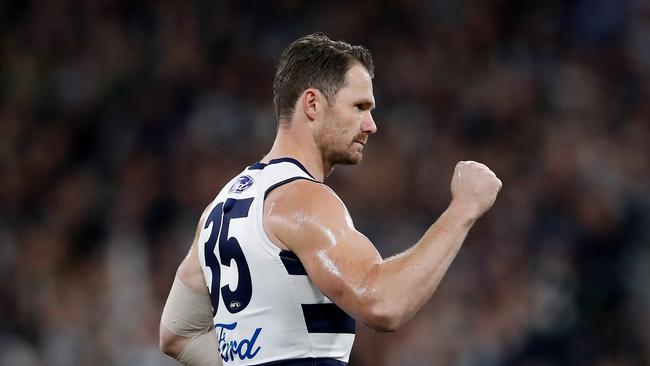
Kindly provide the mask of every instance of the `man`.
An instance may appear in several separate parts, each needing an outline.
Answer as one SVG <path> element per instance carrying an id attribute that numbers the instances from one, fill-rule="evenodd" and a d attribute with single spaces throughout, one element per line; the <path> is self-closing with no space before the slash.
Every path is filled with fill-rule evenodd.
<path id="1" fill-rule="evenodd" d="M 371 113 L 375 105 L 372 86 L 374 63 L 366 48 L 332 40 L 319 33 L 301 38 L 290 45 L 281 56 L 274 83 L 274 101 L 279 124 L 276 139 L 270 152 L 258 163 L 251 165 L 226 184 L 201 217 L 190 252 L 180 265 L 162 317 L 160 333 L 161 350 L 188 365 L 213 365 L 222 362 L 226 365 L 346 365 L 354 338 L 354 319 L 378 331 L 392 332 L 411 318 L 431 296 L 454 258 L 473 223 L 491 207 L 501 186 L 500 180 L 484 165 L 474 162 L 458 162 L 451 183 L 452 201 L 448 208 L 415 245 L 399 255 L 383 260 L 369 239 L 355 229 L 344 204 L 329 187 L 321 183 L 336 164 L 355 164 L 361 161 L 364 145 L 377 129 Z"/>

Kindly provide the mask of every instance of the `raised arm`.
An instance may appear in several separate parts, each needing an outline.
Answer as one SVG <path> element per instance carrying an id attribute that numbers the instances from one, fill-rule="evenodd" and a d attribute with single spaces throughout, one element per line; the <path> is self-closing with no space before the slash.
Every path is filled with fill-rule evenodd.
<path id="1" fill-rule="evenodd" d="M 301 260 L 310 278 L 325 295 L 356 319 L 378 331 L 393 331 L 412 317 L 432 295 L 457 253 L 473 223 L 491 207 L 501 186 L 501 182 L 485 165 L 474 162 L 461 162 L 456 165 L 451 185 L 452 201 L 448 208 L 415 245 L 402 253 L 387 259 L 383 260 L 368 238 L 356 230 L 344 205 L 331 189 L 323 185 L 301 180 L 280 187 L 270 193 L 265 203 L 265 231 L 276 245 L 293 251 Z"/>

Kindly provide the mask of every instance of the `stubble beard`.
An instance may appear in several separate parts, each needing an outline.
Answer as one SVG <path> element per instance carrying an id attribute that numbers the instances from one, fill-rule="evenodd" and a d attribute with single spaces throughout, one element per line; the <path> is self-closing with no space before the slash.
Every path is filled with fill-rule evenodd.
<path id="1" fill-rule="evenodd" d="M 318 146 L 322 153 L 323 161 L 328 164 L 333 168 L 336 164 L 353 165 L 358 164 L 362 159 L 362 152 L 355 151 L 354 141 L 361 140 L 361 136 L 356 136 L 350 141 L 345 141 L 346 130 L 340 127 L 336 120 L 332 119 L 326 123 L 326 128 L 320 131 L 317 141 Z"/>
<path id="2" fill-rule="evenodd" d="M 337 164 L 352 165 L 360 163 L 362 159 L 362 152 L 355 151 L 355 146 L 354 146 L 356 138 L 350 142 L 342 141 L 335 138 L 329 138 L 325 137 L 320 142 L 320 149 L 321 149 L 324 161 L 328 163 L 333 167 Z"/>
<path id="3" fill-rule="evenodd" d="M 362 159 L 362 153 L 356 153 L 350 150 L 352 149 L 351 145 L 352 144 L 348 145 L 346 150 L 337 150 L 333 149 L 328 152 L 324 154 L 324 158 L 334 166 L 335 164 L 353 165 L 358 164 Z"/>

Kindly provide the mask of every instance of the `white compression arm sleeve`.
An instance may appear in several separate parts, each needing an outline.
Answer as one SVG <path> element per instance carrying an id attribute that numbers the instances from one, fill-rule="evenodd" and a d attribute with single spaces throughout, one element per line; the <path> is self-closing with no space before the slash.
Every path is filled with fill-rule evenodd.
<path id="1" fill-rule="evenodd" d="M 215 366 L 222 365 L 218 350 L 216 334 L 216 330 L 213 326 L 212 328 L 192 338 L 176 359 L 185 366 Z"/>
<path id="2" fill-rule="evenodd" d="M 198 293 L 185 285 L 179 278 L 175 277 L 171 290 L 163 311 L 161 323 L 167 330 L 179 336 L 191 338 L 176 359 L 183 364 L 189 366 L 208 366 L 221 365 L 215 330 L 212 323 L 212 308 L 209 296 Z"/>

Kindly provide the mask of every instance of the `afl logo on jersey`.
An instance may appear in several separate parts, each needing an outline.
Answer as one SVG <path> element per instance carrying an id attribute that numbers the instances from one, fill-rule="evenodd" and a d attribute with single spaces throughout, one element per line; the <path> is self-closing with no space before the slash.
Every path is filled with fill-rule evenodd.
<path id="1" fill-rule="evenodd" d="M 254 184 L 254 179 L 247 175 L 239 177 L 238 177 L 236 181 L 231 187 L 229 191 L 231 193 L 240 193 L 244 191 Z"/>

